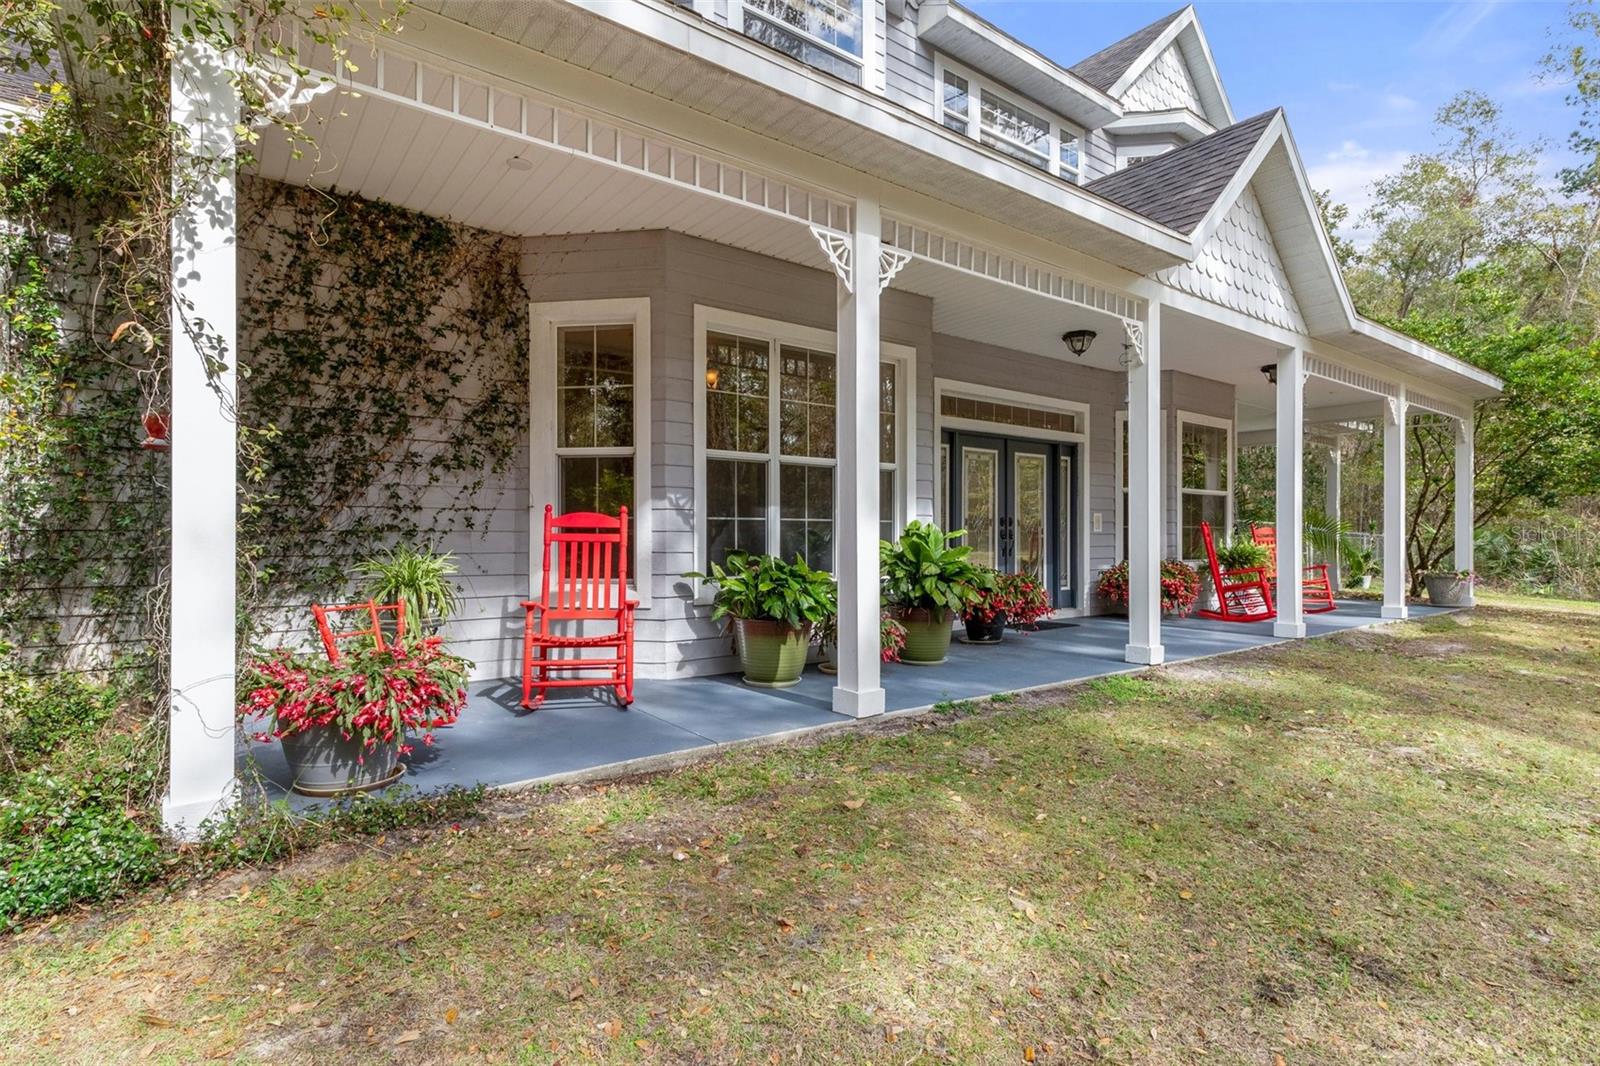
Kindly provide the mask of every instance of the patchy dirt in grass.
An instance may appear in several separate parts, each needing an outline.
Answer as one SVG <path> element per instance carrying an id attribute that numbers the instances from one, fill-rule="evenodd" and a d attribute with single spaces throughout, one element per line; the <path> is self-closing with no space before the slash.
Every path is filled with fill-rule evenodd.
<path id="1" fill-rule="evenodd" d="M 1600 904 L 1588 888 L 1600 880 L 1600 698 L 1560 679 L 1600 676 L 1600 618 L 1493 609 L 1000 700 L 976 701 L 658 775 L 495 798 L 471 824 L 315 850 L 277 869 L 246 872 L 171 896 L 155 894 L 25 931 L 0 945 L 0 1060 L 23 1062 L 519 1063 L 1104 1062 L 1154 1063 L 1583 1062 L 1600 1043 Z"/>

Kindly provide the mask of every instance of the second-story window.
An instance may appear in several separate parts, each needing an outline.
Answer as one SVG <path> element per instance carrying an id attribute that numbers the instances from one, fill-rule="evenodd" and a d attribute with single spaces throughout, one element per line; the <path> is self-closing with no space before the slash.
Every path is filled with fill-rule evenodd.
<path id="1" fill-rule="evenodd" d="M 972 73 L 941 61 L 938 94 L 938 117 L 946 127 L 970 137 L 1017 160 L 1075 183 L 1081 182 L 1082 172 L 1079 132 L 1034 105 L 1021 102 L 1017 95 L 987 82 Z"/>
<path id="2" fill-rule="evenodd" d="M 809 65 L 855 83 L 860 84 L 863 46 L 862 37 L 862 0 L 739 0 L 744 33 Z"/>

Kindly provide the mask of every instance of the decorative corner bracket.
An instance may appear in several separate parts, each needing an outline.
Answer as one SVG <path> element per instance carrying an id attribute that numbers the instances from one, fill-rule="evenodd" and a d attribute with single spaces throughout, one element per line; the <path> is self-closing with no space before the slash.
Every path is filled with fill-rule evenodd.
<path id="1" fill-rule="evenodd" d="M 891 281 L 912 258 L 911 254 L 897 248 L 884 247 L 880 249 L 879 262 L 879 291 L 881 292 L 888 287 Z"/>
<path id="2" fill-rule="evenodd" d="M 837 232 L 813 225 L 810 231 L 821 247 L 847 291 L 853 292 L 852 244 L 849 238 Z"/>
<path id="3" fill-rule="evenodd" d="M 1144 365 L 1145 359 L 1143 322 L 1125 318 L 1122 322 L 1125 334 L 1125 338 L 1121 362 L 1125 369 L 1131 370 Z"/>
<path id="4" fill-rule="evenodd" d="M 1395 396 L 1387 396 L 1385 400 L 1385 415 L 1388 425 L 1404 426 L 1406 403 L 1402 398 Z"/>

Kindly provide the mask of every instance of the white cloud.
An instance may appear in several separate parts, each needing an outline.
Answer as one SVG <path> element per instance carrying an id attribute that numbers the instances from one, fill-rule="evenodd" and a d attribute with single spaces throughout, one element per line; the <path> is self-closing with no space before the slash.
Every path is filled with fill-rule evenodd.
<path id="1" fill-rule="evenodd" d="M 1392 112 L 1410 112 L 1416 110 L 1418 104 L 1416 100 L 1403 94 L 1390 91 L 1383 96 L 1383 104 L 1386 109 Z"/>
<path id="2" fill-rule="evenodd" d="M 1313 189 L 1330 191 L 1333 200 L 1350 207 L 1350 215 L 1342 229 L 1344 234 L 1361 246 L 1369 244 L 1375 234 L 1359 225 L 1361 217 L 1372 202 L 1372 186 L 1378 179 L 1396 172 L 1404 165 L 1410 153 L 1399 150 L 1372 150 L 1353 140 L 1344 140 L 1338 149 L 1329 152 L 1308 166 L 1308 177 Z"/>

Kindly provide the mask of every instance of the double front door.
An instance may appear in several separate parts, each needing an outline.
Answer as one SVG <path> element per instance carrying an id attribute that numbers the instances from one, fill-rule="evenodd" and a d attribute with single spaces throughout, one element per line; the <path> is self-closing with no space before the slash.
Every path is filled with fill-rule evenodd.
<path id="1" fill-rule="evenodd" d="M 1074 527 L 1078 491 L 1077 445 L 952 430 L 945 433 L 947 528 L 965 530 L 973 561 L 1006 572 L 1031 574 L 1043 583 L 1057 607 L 1076 606 L 1077 572 Z"/>

